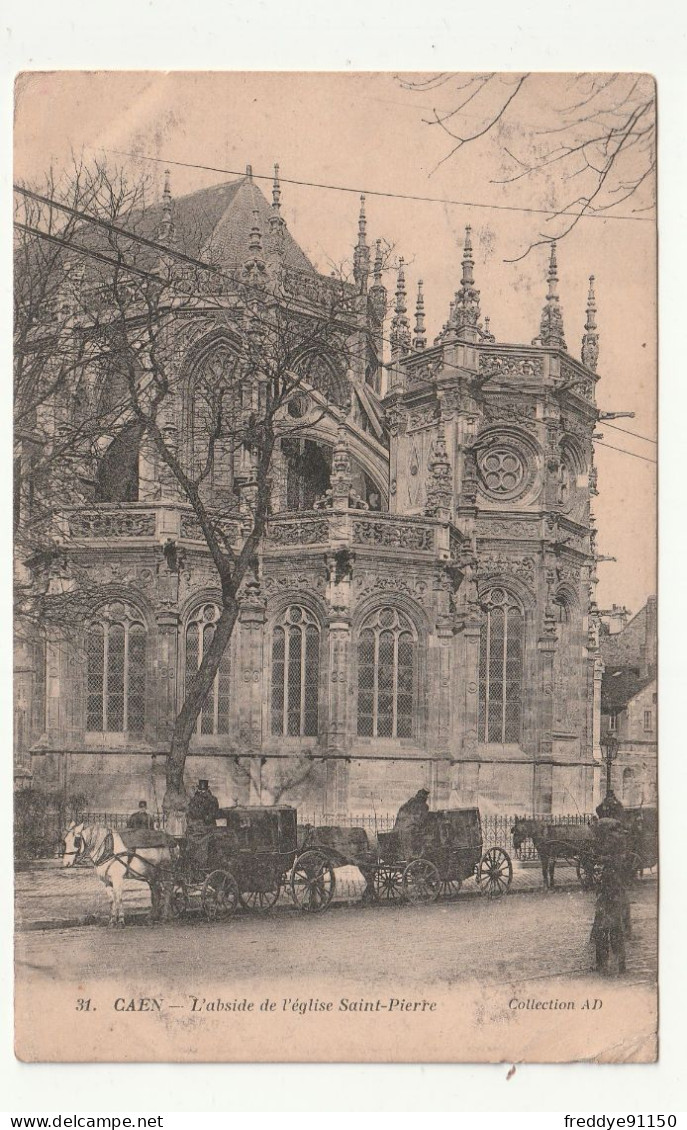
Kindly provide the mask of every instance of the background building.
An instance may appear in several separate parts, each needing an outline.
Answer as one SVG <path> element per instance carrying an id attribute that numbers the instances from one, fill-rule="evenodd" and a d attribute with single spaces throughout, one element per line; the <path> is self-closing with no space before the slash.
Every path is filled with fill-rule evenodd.
<path id="1" fill-rule="evenodd" d="M 362 202 L 352 282 L 336 283 L 316 272 L 283 223 L 278 179 L 270 205 L 248 172 L 244 178 L 172 201 L 170 189 L 145 218 L 155 239 L 195 255 L 211 242 L 227 277 L 258 271 L 303 321 L 320 316 L 337 288 L 339 346 L 331 355 L 302 353 L 304 389 L 288 408 L 301 431 L 280 441 L 272 474 L 272 515 L 254 579 L 246 587 L 237 625 L 193 740 L 186 776 L 208 778 L 221 803 L 293 800 L 307 812 L 390 811 L 424 784 L 436 805 L 484 803 L 509 812 L 590 812 L 598 783 L 601 668 L 596 607 L 593 438 L 598 341 L 592 281 L 579 360 L 569 354 L 558 295 L 556 247 L 551 245 L 539 326 L 531 345 L 499 343 L 482 313 L 468 227 L 461 264 L 446 262 L 457 284 L 446 322 L 433 343 L 427 340 L 421 282 L 409 318 L 406 273 L 401 259 L 389 303 L 380 243 L 370 247 Z M 130 423 L 100 443 L 96 467 L 79 500 L 64 510 L 63 556 L 45 581 L 58 591 L 76 568 L 98 586 L 79 639 L 39 634 L 17 648 L 17 765 L 42 787 L 85 795 L 89 809 L 126 810 L 144 796 L 154 807 L 163 797 L 166 742 L 189 675 L 197 668 L 218 616 L 216 577 L 194 516 Z M 232 366 L 244 326 L 228 286 L 199 295 L 179 350 L 180 400 L 166 425 L 192 461 L 199 392 L 216 367 Z M 215 464 L 209 498 L 237 504 L 227 536 L 241 538 L 241 508 L 251 476 L 244 452 L 230 452 Z M 115 396 L 114 380 L 93 375 L 89 396 Z M 58 411 L 74 410 L 74 396 L 65 398 Z"/>
<path id="2" fill-rule="evenodd" d="M 601 703 L 602 714 L 601 733 L 613 734 L 618 742 L 618 754 L 613 766 L 613 790 L 626 805 L 655 805 L 657 801 L 657 597 L 651 596 L 643 608 L 617 632 L 602 631 L 600 642 L 604 666 Z"/>

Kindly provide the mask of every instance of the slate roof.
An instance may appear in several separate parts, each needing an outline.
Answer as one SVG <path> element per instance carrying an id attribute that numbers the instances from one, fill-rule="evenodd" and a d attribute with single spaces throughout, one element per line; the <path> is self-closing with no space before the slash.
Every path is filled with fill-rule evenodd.
<path id="1" fill-rule="evenodd" d="M 257 208 L 264 255 L 269 234 L 269 221 L 272 209 L 259 187 L 248 175 L 237 180 L 214 186 L 172 199 L 172 215 L 175 231 L 174 247 L 191 256 L 207 256 L 224 267 L 240 267 L 252 255 L 249 248 L 250 232 L 254 221 L 253 210 Z M 286 228 L 284 236 L 284 262 L 286 266 L 316 274 L 312 264 Z M 153 239 L 163 214 L 162 202 L 146 209 L 143 223 L 135 230 Z"/>
<path id="2" fill-rule="evenodd" d="M 642 690 L 656 679 L 653 674 L 640 677 L 638 668 L 633 666 L 624 666 L 614 665 L 606 668 L 602 677 L 601 700 L 601 709 L 604 714 L 618 713 L 625 709 L 630 701 Z"/>

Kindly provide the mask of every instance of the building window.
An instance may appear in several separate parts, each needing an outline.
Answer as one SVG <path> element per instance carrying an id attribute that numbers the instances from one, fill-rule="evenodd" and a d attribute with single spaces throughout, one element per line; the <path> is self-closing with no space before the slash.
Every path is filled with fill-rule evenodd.
<path id="1" fill-rule="evenodd" d="M 523 685 L 523 644 L 524 630 L 522 610 L 516 600 L 505 589 L 495 588 L 486 595 L 487 610 L 482 621 L 480 647 L 479 741 L 490 743 L 516 743 L 520 741 Z"/>
<path id="2" fill-rule="evenodd" d="M 650 731 L 653 729 L 652 712 L 651 710 L 645 710 L 643 717 L 643 725 L 644 731 Z"/>
<path id="3" fill-rule="evenodd" d="M 194 372 L 189 420 L 191 437 L 192 473 L 195 480 L 211 481 L 231 478 L 231 456 L 236 442 L 236 403 L 240 397 L 242 409 L 258 411 L 258 403 L 252 404 L 254 388 L 247 382 L 240 386 L 237 356 L 227 345 L 219 345 L 207 354 Z"/>
<path id="4" fill-rule="evenodd" d="M 318 735 L 319 708 L 320 630 L 314 616 L 300 605 L 291 605 L 286 610 L 280 622 L 275 625 L 272 638 L 271 703 L 271 730 L 273 735 L 296 737 L 313 737 Z"/>
<path id="5" fill-rule="evenodd" d="M 88 625 L 86 637 L 87 732 L 126 732 L 140 734 L 144 730 L 145 715 L 146 629 L 137 611 L 123 604 L 117 603 L 100 610 L 97 618 Z"/>
<path id="6" fill-rule="evenodd" d="M 368 737 L 411 738 L 413 734 L 417 652 L 415 634 L 408 618 L 396 609 L 384 608 L 374 612 L 365 622 L 358 637 L 358 735 Z"/>
<path id="7" fill-rule="evenodd" d="M 631 804 L 635 799 L 635 772 L 630 768 L 623 769 L 622 784 L 622 800 L 627 804 Z"/>
<path id="8" fill-rule="evenodd" d="M 229 729 L 230 681 L 230 660 L 228 646 L 220 661 L 220 665 L 212 687 L 207 695 L 197 721 L 196 733 L 200 735 L 212 735 L 227 734 Z M 214 636 L 216 623 L 220 614 L 218 607 L 214 604 L 206 604 L 197 610 L 190 619 L 187 625 L 185 635 L 185 674 L 186 694 L 190 689 L 191 683 Z"/>
<path id="9" fill-rule="evenodd" d="M 608 728 L 609 732 L 616 732 L 618 728 L 618 716 L 615 712 L 609 715 L 608 724 Z"/>

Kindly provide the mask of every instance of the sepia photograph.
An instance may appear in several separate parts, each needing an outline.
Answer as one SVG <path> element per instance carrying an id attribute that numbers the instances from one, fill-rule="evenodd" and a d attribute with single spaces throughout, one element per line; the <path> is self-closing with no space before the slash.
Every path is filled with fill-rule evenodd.
<path id="1" fill-rule="evenodd" d="M 92 71 L 25 71 L 15 79 L 13 210 L 13 376 L 15 1052 L 23 1062 L 245 1062 L 654 1063 L 658 1047 L 657 336 L 656 81 L 643 73 Z"/>

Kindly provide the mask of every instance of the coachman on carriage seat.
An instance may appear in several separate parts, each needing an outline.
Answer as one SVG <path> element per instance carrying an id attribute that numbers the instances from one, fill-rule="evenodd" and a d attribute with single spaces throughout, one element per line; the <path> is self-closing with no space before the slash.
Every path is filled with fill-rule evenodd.
<path id="1" fill-rule="evenodd" d="M 196 789 L 189 801 L 187 809 L 187 818 L 189 831 L 202 828 L 214 826 L 219 809 L 219 802 L 210 789 L 208 780 L 200 779 Z"/>

